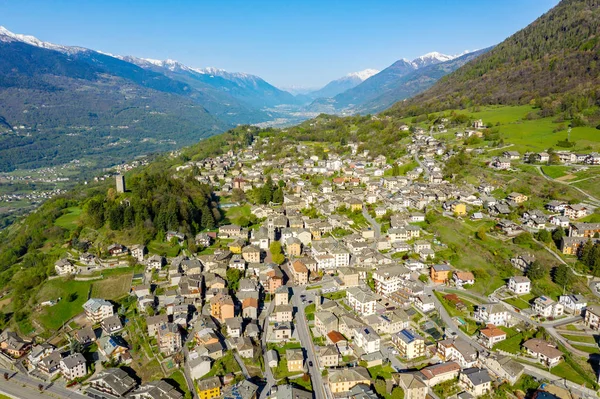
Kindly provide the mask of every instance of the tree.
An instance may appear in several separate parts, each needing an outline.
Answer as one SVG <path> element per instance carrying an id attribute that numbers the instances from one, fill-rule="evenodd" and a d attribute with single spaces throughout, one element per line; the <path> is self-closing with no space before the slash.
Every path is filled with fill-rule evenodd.
<path id="1" fill-rule="evenodd" d="M 273 241 L 270 245 L 270 247 L 269 248 L 272 255 L 280 254 L 282 253 L 282 249 L 281 244 L 279 241 Z"/>
<path id="2" fill-rule="evenodd" d="M 243 190 L 236 188 L 237 189 L 233 189 L 231 198 L 232 200 L 233 201 L 237 203 L 242 203 L 246 201 L 246 196 Z"/>
<path id="3" fill-rule="evenodd" d="M 543 229 L 536 233 L 536 238 L 540 241 L 547 243 L 551 242 L 552 238 L 551 233 L 548 231 L 544 229 Z"/>
<path id="4" fill-rule="evenodd" d="M 559 245 L 562 239 L 565 235 L 565 231 L 564 230 L 562 227 L 558 227 L 553 231 L 552 236 L 552 238 L 557 246 Z"/>
<path id="5" fill-rule="evenodd" d="M 68 294 L 66 299 L 68 303 L 69 302 L 73 302 L 78 298 L 78 294 L 77 292 L 73 292 Z"/>
<path id="6" fill-rule="evenodd" d="M 283 195 L 283 190 L 279 187 L 273 192 L 272 197 L 272 202 L 280 204 L 281 202 L 282 204 L 284 200 Z"/>
<path id="7" fill-rule="evenodd" d="M 398 386 L 397 386 L 393 388 L 391 394 L 391 399 L 404 399 L 404 391 Z"/>
<path id="8" fill-rule="evenodd" d="M 479 240 L 484 241 L 488 240 L 487 239 L 487 236 L 486 229 L 482 227 L 476 232 L 476 236 Z"/>
<path id="9" fill-rule="evenodd" d="M 239 282 L 243 275 L 243 274 L 240 270 L 232 268 L 228 268 L 226 272 L 226 275 L 228 283 L 229 288 L 233 291 L 237 291 L 239 287 Z"/>
<path id="10" fill-rule="evenodd" d="M 537 281 L 543 279 L 546 275 L 547 277 L 548 272 L 547 268 L 538 260 L 535 260 L 529 267 L 527 270 L 526 274 L 528 278 L 532 281 Z"/>
<path id="11" fill-rule="evenodd" d="M 272 255 L 272 261 L 277 264 L 279 265 L 283 264 L 285 260 L 285 256 L 281 253 L 277 254 Z"/>
<path id="12" fill-rule="evenodd" d="M 6 381 L 8 381 L 9 377 L 9 373 L 8 372 L 4 372 L 3 376 Z"/>
<path id="13" fill-rule="evenodd" d="M 571 269 L 566 265 L 562 264 L 555 268 L 553 278 L 554 282 L 558 285 L 565 288 L 570 288 L 574 280 L 574 275 Z"/>

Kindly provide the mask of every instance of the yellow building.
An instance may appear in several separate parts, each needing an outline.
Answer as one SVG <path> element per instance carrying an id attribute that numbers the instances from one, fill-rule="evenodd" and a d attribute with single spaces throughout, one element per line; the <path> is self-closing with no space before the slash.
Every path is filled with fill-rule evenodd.
<path id="1" fill-rule="evenodd" d="M 286 358 L 287 362 L 288 372 L 300 372 L 304 370 L 304 357 L 302 349 L 287 349 L 286 352 Z"/>
<path id="2" fill-rule="evenodd" d="M 355 199 L 349 201 L 349 206 L 351 211 L 353 212 L 358 211 L 362 211 L 363 207 L 362 201 Z"/>
<path id="3" fill-rule="evenodd" d="M 348 392 L 355 386 L 359 384 L 371 385 L 371 379 L 367 370 L 363 367 L 353 367 L 355 368 L 334 369 L 330 370 L 328 380 L 332 393 Z"/>
<path id="4" fill-rule="evenodd" d="M 236 240 L 229 244 L 228 249 L 234 254 L 241 254 L 245 243 L 240 239 L 236 239 Z"/>
<path id="5" fill-rule="evenodd" d="M 200 399 L 210 399 L 218 397 L 221 395 L 221 389 L 220 391 L 221 384 L 220 380 L 218 376 L 214 376 L 203 380 L 198 381 L 197 386 L 197 391 Z"/>
<path id="6" fill-rule="evenodd" d="M 466 207 L 467 206 L 463 203 L 456 203 L 453 207 L 453 211 L 455 215 L 459 216 L 463 216 L 467 214 Z"/>

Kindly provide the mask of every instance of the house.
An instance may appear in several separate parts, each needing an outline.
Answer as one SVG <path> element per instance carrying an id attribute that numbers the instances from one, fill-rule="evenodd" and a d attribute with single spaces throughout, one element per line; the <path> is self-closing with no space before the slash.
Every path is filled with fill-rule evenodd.
<path id="1" fill-rule="evenodd" d="M 328 375 L 328 381 L 332 394 L 348 392 L 354 387 L 359 384 L 371 385 L 371 378 L 369 372 L 363 367 L 352 367 L 354 368 L 332 369 Z"/>
<path id="2" fill-rule="evenodd" d="M 107 249 L 108 253 L 112 256 L 122 255 L 123 254 L 127 252 L 127 248 L 124 246 L 120 244 L 111 244 Z"/>
<path id="3" fill-rule="evenodd" d="M 355 329 L 354 339 L 354 343 L 360 348 L 367 354 L 378 352 L 380 349 L 381 338 L 375 331 L 372 327 L 368 326 L 364 327 Z"/>
<path id="4" fill-rule="evenodd" d="M 225 324 L 227 333 L 228 336 L 232 338 L 237 338 L 241 337 L 242 333 L 242 318 L 238 317 L 233 317 L 225 320 Z"/>
<path id="5" fill-rule="evenodd" d="M 569 237 L 578 237 L 591 238 L 595 237 L 597 233 L 600 233 L 600 223 L 572 223 L 569 228 Z"/>
<path id="6" fill-rule="evenodd" d="M 444 209 L 452 212 L 457 216 L 462 216 L 466 215 L 466 206 L 464 203 L 457 201 L 451 201 L 443 203 L 443 207 Z"/>
<path id="7" fill-rule="evenodd" d="M 234 346 L 237 351 L 242 358 L 246 358 L 251 359 L 254 357 L 254 347 L 252 341 L 249 337 L 240 337 L 234 340 Z"/>
<path id="8" fill-rule="evenodd" d="M 293 319 L 293 309 L 292 305 L 288 304 L 284 305 L 276 306 L 274 310 L 273 309 L 273 314 L 272 316 L 273 320 L 279 323 L 287 322 L 291 322 Z"/>
<path id="9" fill-rule="evenodd" d="M 286 241 L 286 254 L 289 256 L 297 256 L 295 257 L 301 256 L 302 247 L 302 243 L 299 238 L 293 237 L 289 237 Z"/>
<path id="10" fill-rule="evenodd" d="M 404 283 L 410 275 L 410 271 L 405 267 L 401 265 L 394 265 L 392 266 L 382 267 L 373 272 L 373 277 L 375 292 L 381 295 L 388 296 L 404 287 Z"/>
<path id="11" fill-rule="evenodd" d="M 33 346 L 27 357 L 27 359 L 30 365 L 35 366 L 42 360 L 50 355 L 56 351 L 56 349 L 53 345 L 45 343 Z"/>
<path id="12" fill-rule="evenodd" d="M 492 324 L 498 326 L 507 326 L 509 319 L 509 314 L 502 304 L 489 303 L 485 304 L 478 305 L 474 313 L 474 317 L 476 320 L 485 324 Z"/>
<path id="13" fill-rule="evenodd" d="M 244 380 L 234 385 L 229 385 L 225 387 L 222 393 L 223 399 L 258 399 L 256 394 L 258 390 L 258 386 L 248 380 Z"/>
<path id="14" fill-rule="evenodd" d="M 161 381 L 149 382 L 142 385 L 128 396 L 132 399 L 155 399 L 159 398 L 172 399 L 181 399 L 184 395 L 180 392 L 174 387 L 170 384 L 163 380 L 159 380 Z"/>
<path id="15" fill-rule="evenodd" d="M 64 258 L 55 262 L 55 270 L 58 275 L 63 275 L 76 274 L 77 272 L 77 267 L 68 259 Z"/>
<path id="16" fill-rule="evenodd" d="M 157 333 L 159 328 L 162 324 L 166 324 L 169 320 L 167 315 L 165 314 L 158 314 L 160 315 L 150 316 L 146 318 L 147 330 L 149 336 L 151 337 L 155 337 Z"/>
<path id="17" fill-rule="evenodd" d="M 586 308 L 584 318 L 584 324 L 589 328 L 593 330 L 600 331 L 600 306 L 596 305 L 591 305 Z"/>
<path id="18" fill-rule="evenodd" d="M 117 332 L 122 330 L 123 326 L 120 319 L 118 315 L 114 315 L 109 317 L 102 320 L 100 324 L 103 330 L 106 334 L 110 335 Z"/>
<path id="19" fill-rule="evenodd" d="M 506 199 L 509 201 L 511 201 L 517 204 L 520 204 L 527 201 L 528 199 L 528 197 L 524 195 L 519 193 L 513 192 L 508 195 Z"/>
<path id="20" fill-rule="evenodd" d="M 160 271 L 165 261 L 163 257 L 159 255 L 152 255 L 147 261 L 147 270 L 155 270 Z"/>
<path id="21" fill-rule="evenodd" d="M 475 279 L 473 273 L 469 272 L 455 271 L 453 277 L 454 282 L 457 287 L 462 288 L 465 284 L 472 285 L 475 283 Z"/>
<path id="22" fill-rule="evenodd" d="M 331 331 L 334 331 L 338 329 L 338 318 L 332 313 L 328 311 L 319 311 L 314 313 L 314 319 L 315 327 L 321 335 L 325 335 Z"/>
<path id="23" fill-rule="evenodd" d="M 508 289 L 514 293 L 518 295 L 522 295 L 529 294 L 531 290 L 531 282 L 529 278 L 525 276 L 511 276 L 508 282 Z"/>
<path id="24" fill-rule="evenodd" d="M 473 367 L 476 364 L 478 356 L 478 351 L 465 340 L 458 338 L 448 338 L 437 342 L 437 352 L 439 357 L 444 361 L 455 361 L 463 368 Z"/>
<path id="25" fill-rule="evenodd" d="M 286 341 L 290 339 L 292 335 L 292 330 L 291 323 L 287 322 L 283 323 L 276 323 L 274 327 L 273 326 L 274 337 L 275 341 L 279 342 L 282 341 Z"/>
<path id="26" fill-rule="evenodd" d="M 58 373 L 61 371 L 60 366 L 63 354 L 59 351 L 54 351 L 42 359 L 36 364 L 38 370 L 42 371 L 45 374 L 50 377 L 54 377 Z"/>
<path id="27" fill-rule="evenodd" d="M 128 350 L 126 342 L 118 335 L 114 336 L 107 336 L 105 335 L 97 340 L 98 349 L 100 353 L 108 359 L 112 359 L 119 360 L 124 356 L 126 356 Z"/>
<path id="28" fill-rule="evenodd" d="M 198 351 L 190 351 L 189 355 L 186 363 L 189 368 L 192 379 L 196 380 L 201 378 L 210 372 L 211 367 L 212 363 L 212 359 L 207 356 L 203 356 L 198 353 Z"/>
<path id="29" fill-rule="evenodd" d="M 14 332 L 5 330 L 0 334 L 0 351 L 5 353 L 14 358 L 19 358 L 25 355 L 31 346 L 30 342 L 24 340 Z"/>
<path id="30" fill-rule="evenodd" d="M 586 216 L 593 210 L 582 204 L 569 204 L 564 207 L 563 215 L 571 219 L 577 219 L 582 218 Z"/>
<path id="31" fill-rule="evenodd" d="M 461 368 L 459 364 L 453 361 L 428 366 L 420 370 L 421 377 L 426 384 L 430 387 L 432 387 L 443 382 L 456 379 L 458 378 Z"/>
<path id="32" fill-rule="evenodd" d="M 268 350 L 266 355 L 267 359 L 267 363 L 268 367 L 274 368 L 278 366 L 279 361 L 279 357 L 278 352 L 273 349 L 269 350 Z"/>
<path id="33" fill-rule="evenodd" d="M 165 238 L 166 242 L 172 242 L 173 239 L 176 239 L 178 244 L 182 245 L 185 239 L 185 234 L 179 232 L 173 231 L 168 231 L 166 234 Z"/>
<path id="34" fill-rule="evenodd" d="M 504 340 L 507 338 L 507 334 L 502 330 L 498 328 L 492 324 L 488 324 L 485 328 L 481 329 L 479 333 L 479 338 L 484 346 L 491 349 L 495 344 Z"/>
<path id="35" fill-rule="evenodd" d="M 99 372 L 87 382 L 90 384 L 86 390 L 87 395 L 91 397 L 98 398 L 113 397 L 120 398 L 124 397 L 135 389 L 136 385 L 136 381 L 131 377 L 123 369 L 117 368 L 109 368 Z"/>
<path id="36" fill-rule="evenodd" d="M 304 369 L 304 357 L 302 349 L 286 349 L 286 356 L 288 372 L 302 372 Z"/>
<path id="37" fill-rule="evenodd" d="M 65 380 L 70 381 L 83 377 L 87 374 L 86 363 L 85 357 L 79 353 L 74 353 L 70 355 L 61 359 L 60 364 L 60 370 Z"/>
<path id="38" fill-rule="evenodd" d="M 523 272 L 526 272 L 531 265 L 535 260 L 535 256 L 533 255 L 527 254 L 523 254 L 517 256 L 510 259 L 512 265 Z"/>
<path id="39" fill-rule="evenodd" d="M 559 363 L 563 355 L 561 351 L 552 345 L 548 342 L 543 340 L 534 338 L 527 341 L 523 343 L 523 348 L 525 348 L 528 354 L 534 357 L 541 363 L 549 367 L 554 366 Z"/>
<path id="40" fill-rule="evenodd" d="M 419 371 L 414 373 L 402 373 L 397 376 L 398 382 L 398 386 L 401 387 L 404 393 L 404 399 L 425 399 L 427 395 L 428 390 L 428 386 L 423 380 Z"/>
<path id="41" fill-rule="evenodd" d="M 212 399 L 221 396 L 221 382 L 219 376 L 214 376 L 198 381 L 197 384 L 197 392 L 200 399 Z"/>
<path id="42" fill-rule="evenodd" d="M 523 375 L 525 368 L 522 364 L 512 359 L 511 357 L 497 354 L 492 354 L 485 359 L 485 364 L 492 373 L 499 377 L 500 381 L 506 381 L 513 386 L 520 378 Z"/>
<path id="43" fill-rule="evenodd" d="M 174 323 L 167 323 L 162 325 L 158 328 L 157 335 L 157 340 L 160 352 L 167 355 L 170 355 L 178 351 L 182 348 L 182 339 L 181 334 L 179 330 L 179 326 Z"/>
<path id="44" fill-rule="evenodd" d="M 236 254 L 242 254 L 242 250 L 244 247 L 246 242 L 242 239 L 238 238 L 232 242 L 228 244 L 228 248 L 231 253 Z"/>
<path id="45" fill-rule="evenodd" d="M 340 358 L 338 350 L 335 345 L 327 345 L 320 348 L 318 353 L 319 359 L 319 364 L 323 367 L 338 367 L 339 363 L 339 358 Z"/>
<path id="46" fill-rule="evenodd" d="M 112 303 L 103 299 L 94 298 L 90 298 L 83 306 L 85 312 L 88 319 L 94 323 L 99 323 L 103 320 L 114 315 Z"/>
<path id="47" fill-rule="evenodd" d="M 145 245 L 141 245 L 139 244 L 137 245 L 133 245 L 130 249 L 131 255 L 139 262 L 143 262 L 144 258 L 144 256 L 147 252 Z"/>
<path id="48" fill-rule="evenodd" d="M 251 297 L 247 297 L 249 298 L 245 298 L 242 302 L 242 316 L 243 318 L 255 320 L 258 316 L 258 299 Z"/>
<path id="49" fill-rule="evenodd" d="M 475 368 L 469 368 L 461 371 L 459 380 L 464 389 L 474 397 L 479 397 L 491 392 L 491 379 L 487 369 Z"/>
<path id="50" fill-rule="evenodd" d="M 283 305 L 287 305 L 289 302 L 289 291 L 288 287 L 284 286 L 280 286 L 275 292 L 274 294 L 274 298 L 275 306 Z"/>
<path id="51" fill-rule="evenodd" d="M 445 264 L 440 264 L 431 266 L 430 271 L 430 276 L 434 284 L 444 284 L 448 282 L 451 274 L 452 270 L 449 265 Z"/>
<path id="52" fill-rule="evenodd" d="M 376 305 L 376 301 L 374 296 L 366 289 L 359 287 L 350 287 L 346 292 L 346 298 L 349 305 L 355 312 L 363 316 L 368 316 L 375 313 Z"/>
<path id="53" fill-rule="evenodd" d="M 302 390 L 291 384 L 281 385 L 274 387 L 269 398 L 274 399 L 312 399 L 314 395 L 310 392 Z"/>
<path id="54" fill-rule="evenodd" d="M 398 347 L 400 356 L 408 360 L 420 357 L 425 355 L 425 343 L 424 338 L 415 332 L 409 329 L 404 329 L 392 336 L 392 342 Z"/>
<path id="55" fill-rule="evenodd" d="M 223 225 L 225 226 L 220 226 L 219 229 L 218 236 L 221 238 L 227 238 L 238 237 L 243 229 L 239 226 L 235 225 Z"/>
<path id="56" fill-rule="evenodd" d="M 198 233 L 195 237 L 195 241 L 196 245 L 200 246 L 205 248 L 210 246 L 212 244 L 213 238 L 210 233 Z"/>
<path id="57" fill-rule="evenodd" d="M 253 245 L 249 245 L 242 248 L 242 256 L 245 261 L 251 263 L 260 263 L 261 259 L 261 253 L 260 249 Z"/>
<path id="58" fill-rule="evenodd" d="M 415 298 L 414 302 L 415 306 L 420 310 L 425 313 L 429 312 L 435 309 L 435 304 L 431 295 L 419 295 Z"/>
<path id="59" fill-rule="evenodd" d="M 224 322 L 226 320 L 235 316 L 235 312 L 234 303 L 232 297 L 226 294 L 220 292 L 211 298 L 209 302 L 210 303 L 211 315 L 220 322 Z"/>
<path id="60" fill-rule="evenodd" d="M 304 264 L 304 263 L 299 260 L 295 260 L 291 265 L 290 269 L 292 276 L 294 280 L 297 285 L 304 285 L 308 283 L 309 270 Z"/>
<path id="61" fill-rule="evenodd" d="M 562 304 L 557 302 L 546 296 L 540 296 L 533 301 L 532 310 L 537 314 L 543 317 L 550 318 L 555 318 L 561 316 L 564 312 L 564 308 Z"/>
<path id="62" fill-rule="evenodd" d="M 587 305 L 587 301 L 583 295 L 573 294 L 569 294 L 565 295 L 561 295 L 559 298 L 559 304 L 563 305 L 564 309 L 572 313 L 577 315 L 581 315 L 585 309 Z"/>

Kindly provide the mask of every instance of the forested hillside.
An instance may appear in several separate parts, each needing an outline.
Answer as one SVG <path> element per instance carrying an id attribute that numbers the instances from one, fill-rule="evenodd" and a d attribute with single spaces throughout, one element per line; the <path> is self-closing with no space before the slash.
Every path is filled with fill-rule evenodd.
<path id="1" fill-rule="evenodd" d="M 534 103 L 539 106 L 541 117 L 564 113 L 566 118 L 575 117 L 593 122 L 599 118 L 598 108 L 600 97 L 600 2 L 596 0 L 563 0 L 554 8 L 525 28 L 510 37 L 486 54 L 467 64 L 453 73 L 443 78 L 429 90 L 403 103 L 398 103 L 388 111 L 388 115 L 416 115 L 434 111 L 461 108 L 471 105 L 502 104 L 506 105 Z"/>

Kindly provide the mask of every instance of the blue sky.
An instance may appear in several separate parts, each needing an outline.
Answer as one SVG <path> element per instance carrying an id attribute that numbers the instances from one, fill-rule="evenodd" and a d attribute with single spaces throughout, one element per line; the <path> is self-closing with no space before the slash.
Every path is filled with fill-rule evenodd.
<path id="1" fill-rule="evenodd" d="M 204 1 L 104 0 L 100 1 L 70 0 L 0 0 L 0 24 L 14 32 L 34 35 L 43 40 L 60 44 L 77 45 L 116 54 L 161 59 L 171 58 L 193 67 L 211 66 L 233 71 L 253 73 L 278 86 L 317 87 L 348 73 L 368 68 L 383 69 L 402 57 L 410 59 L 434 50 L 446 54 L 455 54 L 496 44 L 527 25 L 555 5 L 559 0 L 448 0 L 294 1 L 226 0 Z"/>

